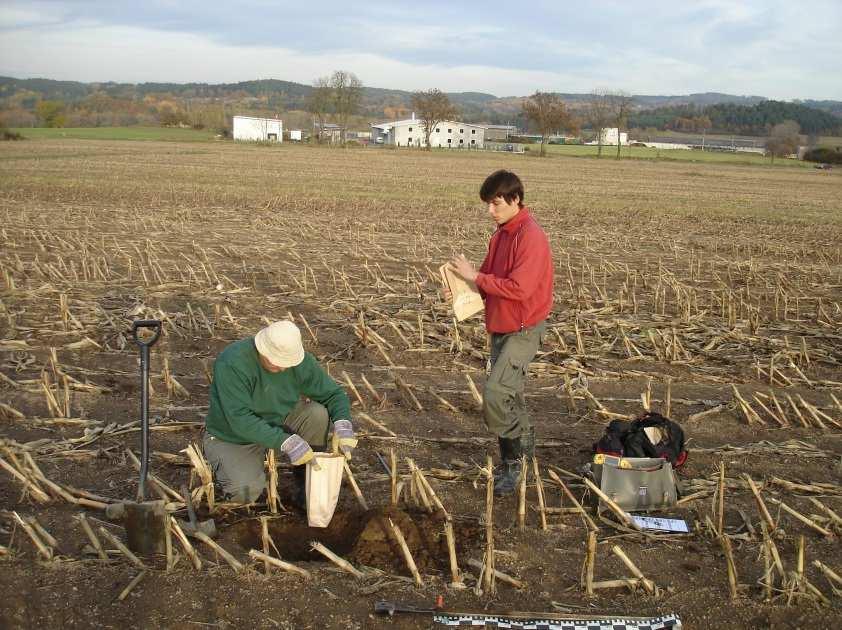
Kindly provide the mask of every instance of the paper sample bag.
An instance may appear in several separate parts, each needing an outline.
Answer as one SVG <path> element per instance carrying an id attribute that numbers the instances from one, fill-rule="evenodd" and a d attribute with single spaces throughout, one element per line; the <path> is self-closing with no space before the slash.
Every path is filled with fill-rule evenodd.
<path id="1" fill-rule="evenodd" d="M 484 308 L 484 303 L 474 283 L 467 281 L 454 272 L 449 264 L 444 264 L 439 269 L 443 284 L 449 289 L 452 295 L 452 303 L 455 317 L 458 321 L 462 321 L 483 310 Z"/>
<path id="2" fill-rule="evenodd" d="M 330 523 L 338 502 L 343 476 L 343 466 L 344 456 L 324 453 L 315 453 L 314 461 L 318 463 L 318 469 L 314 468 L 311 462 L 306 465 L 306 477 L 305 484 L 308 527 L 327 527 Z"/>

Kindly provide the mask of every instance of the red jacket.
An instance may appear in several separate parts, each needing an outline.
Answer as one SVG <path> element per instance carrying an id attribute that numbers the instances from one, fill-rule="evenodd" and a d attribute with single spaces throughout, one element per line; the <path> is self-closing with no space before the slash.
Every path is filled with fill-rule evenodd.
<path id="1" fill-rule="evenodd" d="M 476 284 L 485 300 L 486 329 L 493 333 L 509 333 L 533 326 L 547 318 L 552 307 L 554 270 L 551 253 L 547 236 L 526 208 L 522 208 L 517 215 L 498 228 L 491 238 L 487 255 L 480 268 Z"/>

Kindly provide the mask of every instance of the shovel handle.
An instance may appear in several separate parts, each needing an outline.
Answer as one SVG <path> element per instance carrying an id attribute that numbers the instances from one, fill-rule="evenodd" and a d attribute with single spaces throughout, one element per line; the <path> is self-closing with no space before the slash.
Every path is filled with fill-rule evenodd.
<path id="1" fill-rule="evenodd" d="M 132 322 L 132 332 L 135 343 L 140 346 L 150 347 L 155 344 L 161 334 L 162 324 L 161 320 L 136 320 Z M 139 329 L 146 328 L 154 329 L 154 334 L 150 339 L 146 340 L 141 339 L 139 335 Z"/>
<path id="2" fill-rule="evenodd" d="M 161 320 L 135 320 L 132 324 L 133 337 L 140 350 L 141 370 L 141 465 L 138 492 L 138 502 L 143 502 L 145 498 L 146 482 L 148 473 L 149 455 L 149 362 L 150 348 L 159 338 L 161 331 Z M 137 332 L 142 328 L 150 328 L 155 330 L 153 336 L 147 340 L 142 340 Z"/>

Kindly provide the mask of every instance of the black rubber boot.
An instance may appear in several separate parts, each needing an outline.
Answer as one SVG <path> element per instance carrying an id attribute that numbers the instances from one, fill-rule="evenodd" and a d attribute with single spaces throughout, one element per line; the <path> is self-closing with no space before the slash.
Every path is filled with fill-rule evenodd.
<path id="1" fill-rule="evenodd" d="M 292 505 L 293 506 L 301 510 L 306 510 L 306 492 L 305 488 L 306 476 L 306 470 L 305 465 L 300 465 L 292 467 L 293 481 L 293 492 L 290 500 Z"/>
<path id="2" fill-rule="evenodd" d="M 501 455 L 501 463 L 497 468 L 495 475 L 494 488 L 494 492 L 495 496 L 505 496 L 513 493 L 516 487 L 520 471 L 520 460 L 522 452 L 521 439 L 519 438 L 510 439 L 506 438 L 498 438 Z"/>

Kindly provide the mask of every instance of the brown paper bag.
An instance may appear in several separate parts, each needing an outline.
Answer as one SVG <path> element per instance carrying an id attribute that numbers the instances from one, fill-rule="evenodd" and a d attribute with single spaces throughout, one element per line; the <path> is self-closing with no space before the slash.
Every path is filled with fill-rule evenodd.
<path id="1" fill-rule="evenodd" d="M 306 467 L 306 478 L 305 483 L 308 526 L 323 528 L 329 525 L 338 502 L 343 476 L 343 466 L 344 456 L 325 453 L 315 453 L 313 461 L 317 462 L 317 468 L 309 462 Z"/>
<path id="2" fill-rule="evenodd" d="M 452 304 L 455 316 L 458 321 L 462 321 L 483 310 L 484 308 L 484 303 L 474 283 L 466 281 L 455 273 L 448 263 L 441 266 L 439 269 L 443 284 L 450 290 L 452 297 Z"/>

